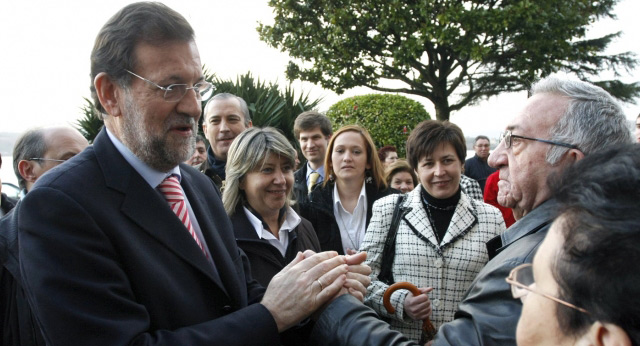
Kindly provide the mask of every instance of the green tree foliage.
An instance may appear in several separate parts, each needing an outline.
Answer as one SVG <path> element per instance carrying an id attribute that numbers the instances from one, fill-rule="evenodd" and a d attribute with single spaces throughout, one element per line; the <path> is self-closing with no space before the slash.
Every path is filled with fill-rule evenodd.
<path id="1" fill-rule="evenodd" d="M 205 78 L 216 86 L 215 94 L 226 92 L 233 94 L 242 98 L 247 102 L 251 115 L 253 125 L 261 127 L 270 126 L 279 129 L 289 140 L 294 147 L 299 151 L 299 145 L 293 134 L 293 126 L 295 119 L 300 113 L 316 108 L 322 99 L 311 100 L 308 95 L 303 92 L 297 97 L 291 86 L 289 85 L 285 87 L 284 91 L 280 91 L 278 85 L 274 83 L 267 83 L 259 79 L 254 79 L 250 71 L 234 80 L 223 80 L 218 78 L 213 75 L 205 68 Z"/>
<path id="2" fill-rule="evenodd" d="M 258 30 L 262 39 L 272 46 L 287 52 L 294 59 L 287 67 L 287 78 L 307 80 L 339 93 L 356 86 L 366 86 L 377 91 L 406 93 L 426 97 L 434 104 L 437 120 L 448 120 L 451 112 L 477 101 L 503 92 L 527 90 L 536 79 L 560 71 L 571 73 L 583 80 L 589 80 L 603 87 L 622 100 L 631 101 L 640 94 L 640 83 L 625 84 L 614 80 L 599 80 L 599 75 L 608 69 L 619 78 L 619 71 L 633 69 L 638 62 L 631 52 L 604 56 L 605 49 L 621 32 L 614 33 L 593 39 L 586 39 L 586 31 L 598 18 L 613 17 L 612 8 L 619 0 L 508 0 L 488 1 L 466 0 L 422 0 L 418 1 L 396 0 L 270 0 L 269 5 L 274 8 L 275 20 L 273 25 L 260 24 Z"/>
<path id="3" fill-rule="evenodd" d="M 98 116 L 98 112 L 93 103 L 90 99 L 84 98 L 86 104 L 80 108 L 84 116 L 76 121 L 75 128 L 86 138 L 89 143 L 93 143 L 93 141 L 102 128 L 104 123 L 102 119 Z"/>
<path id="4" fill-rule="evenodd" d="M 331 106 L 326 115 L 332 120 L 334 129 L 351 124 L 357 124 L 367 129 L 373 138 L 377 148 L 387 145 L 392 145 L 396 147 L 400 157 L 405 157 L 405 142 L 411 130 L 419 123 L 424 120 L 430 119 L 429 115 L 421 104 L 404 96 L 389 94 L 370 94 L 344 99 Z"/>

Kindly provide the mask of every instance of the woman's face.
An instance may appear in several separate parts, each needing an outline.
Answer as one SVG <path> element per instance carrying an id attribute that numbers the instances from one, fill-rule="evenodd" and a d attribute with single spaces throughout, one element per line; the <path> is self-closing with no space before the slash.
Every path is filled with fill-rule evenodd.
<path id="1" fill-rule="evenodd" d="M 336 180 L 349 181 L 360 181 L 364 180 L 365 174 L 365 170 L 370 168 L 370 165 L 367 161 L 367 152 L 365 142 L 361 134 L 353 131 L 348 131 L 339 134 L 334 140 L 334 144 L 331 155 L 331 164 Z"/>
<path id="2" fill-rule="evenodd" d="M 240 189 L 245 191 L 246 198 L 250 206 L 262 216 L 265 217 L 275 214 L 277 215 L 279 211 L 285 204 L 287 198 L 292 188 L 294 180 L 293 169 L 287 158 L 271 154 L 264 159 L 263 164 L 258 165 L 255 170 L 246 174 L 240 185 Z"/>
<path id="3" fill-rule="evenodd" d="M 413 179 L 410 173 L 405 171 L 401 171 L 394 174 L 391 179 L 391 187 L 401 191 L 402 193 L 406 193 L 414 189 Z"/>
<path id="4" fill-rule="evenodd" d="M 385 159 L 382 163 L 384 168 L 395 162 L 398 160 L 398 156 L 397 152 L 396 152 L 391 151 L 386 153 Z"/>
<path id="5" fill-rule="evenodd" d="M 574 345 L 577 340 L 566 336 L 564 331 L 560 327 L 557 319 L 556 310 L 559 303 L 534 292 L 530 292 L 521 298 L 523 306 L 516 333 L 517 345 L 521 346 L 536 345 Z M 563 217 L 559 217 L 552 225 L 546 237 L 534 258 L 533 267 L 534 283 L 530 287 L 537 291 L 547 294 L 554 297 L 558 297 L 558 285 L 552 274 L 552 262 L 560 250 L 565 238 L 559 233 Z"/>
<path id="6" fill-rule="evenodd" d="M 419 161 L 416 172 L 420 182 L 431 196 L 438 199 L 445 199 L 454 195 L 459 188 L 463 164 L 459 159 L 452 144 L 448 143 L 443 143 L 437 146 L 431 155 L 422 157 Z"/>

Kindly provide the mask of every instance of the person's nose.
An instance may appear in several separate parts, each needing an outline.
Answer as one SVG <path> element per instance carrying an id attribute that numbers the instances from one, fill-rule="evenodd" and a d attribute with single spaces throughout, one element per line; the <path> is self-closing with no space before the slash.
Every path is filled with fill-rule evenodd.
<path id="1" fill-rule="evenodd" d="M 443 164 L 439 162 L 436 162 L 434 168 L 434 175 L 439 176 L 441 176 L 445 174 L 445 168 Z"/>
<path id="2" fill-rule="evenodd" d="M 498 145 L 490 154 L 488 158 L 488 162 L 489 166 L 497 169 L 508 164 L 506 150 L 505 145 L 503 139 Z"/>
<path id="3" fill-rule="evenodd" d="M 179 113 L 186 114 L 194 118 L 197 122 L 202 112 L 202 104 L 201 99 L 196 90 L 190 89 L 178 103 L 176 109 Z"/>
<path id="4" fill-rule="evenodd" d="M 230 132 L 230 128 L 228 125 L 228 123 L 224 117 L 223 116 L 220 122 L 219 128 L 219 132 L 223 133 L 226 132 Z"/>
<path id="5" fill-rule="evenodd" d="M 281 185 L 285 183 L 286 181 L 284 172 L 280 169 L 277 169 L 274 175 L 274 178 L 273 183 L 276 185 Z"/>

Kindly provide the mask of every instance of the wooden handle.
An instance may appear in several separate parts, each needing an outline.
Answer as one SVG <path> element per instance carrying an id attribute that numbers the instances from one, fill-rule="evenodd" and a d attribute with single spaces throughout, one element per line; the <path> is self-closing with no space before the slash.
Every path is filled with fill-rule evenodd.
<path id="1" fill-rule="evenodd" d="M 396 310 L 391 304 L 390 300 L 392 293 L 399 289 L 407 289 L 415 296 L 422 294 L 419 289 L 414 285 L 408 282 L 399 282 L 390 286 L 385 292 L 383 296 L 383 304 L 388 313 L 394 314 Z M 421 344 L 423 344 L 427 341 L 432 340 L 435 336 L 436 332 L 435 328 L 431 322 L 428 317 L 423 321 L 422 329 L 423 331 L 421 339 Z"/>

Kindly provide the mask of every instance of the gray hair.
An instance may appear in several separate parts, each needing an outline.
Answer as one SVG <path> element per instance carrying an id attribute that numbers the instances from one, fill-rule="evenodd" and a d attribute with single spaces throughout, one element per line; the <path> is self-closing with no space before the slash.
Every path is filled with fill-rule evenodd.
<path id="1" fill-rule="evenodd" d="M 43 129 L 33 129 L 24 133 L 16 142 L 13 151 L 13 166 L 14 172 L 18 180 L 19 186 L 22 189 L 26 189 L 26 181 L 22 176 L 19 171 L 18 165 L 20 161 L 32 158 L 39 158 L 43 157 L 47 150 L 47 144 L 45 138 L 45 133 Z"/>
<path id="2" fill-rule="evenodd" d="M 249 123 L 251 120 L 251 116 L 246 101 L 242 98 L 238 96 L 234 95 L 230 93 L 220 93 L 215 95 L 209 100 L 208 100 L 204 110 L 205 116 L 208 112 L 211 104 L 213 104 L 213 101 L 220 101 L 224 100 L 235 99 L 239 102 L 241 111 L 244 118 L 244 122 L 245 128 L 249 128 Z M 207 121 L 206 117 L 204 120 Z"/>
<path id="3" fill-rule="evenodd" d="M 244 194 L 240 189 L 240 185 L 247 174 L 259 168 L 267 157 L 273 154 L 287 159 L 293 168 L 295 165 L 295 150 L 286 137 L 274 128 L 270 127 L 261 128 L 251 127 L 244 131 L 234 139 L 229 149 L 226 166 L 226 184 L 222 198 L 224 207 L 228 215 L 232 215 L 239 204 L 245 202 L 245 198 Z M 291 196 L 287 196 L 287 200 L 286 205 L 289 205 Z"/>
<path id="4" fill-rule="evenodd" d="M 622 107 L 609 93 L 597 86 L 583 81 L 561 78 L 556 75 L 552 75 L 541 80 L 531 87 L 531 95 L 542 93 L 549 93 L 558 94 L 569 98 L 569 104 L 564 114 L 560 119 L 550 130 L 550 140 L 567 143 L 575 145 L 586 155 L 598 150 L 614 145 L 631 143 L 632 139 Z M 561 158 L 570 148 L 559 146 L 551 146 L 546 155 L 547 162 L 552 165 L 557 164 Z"/>

